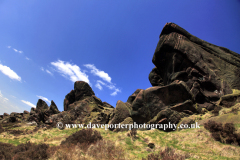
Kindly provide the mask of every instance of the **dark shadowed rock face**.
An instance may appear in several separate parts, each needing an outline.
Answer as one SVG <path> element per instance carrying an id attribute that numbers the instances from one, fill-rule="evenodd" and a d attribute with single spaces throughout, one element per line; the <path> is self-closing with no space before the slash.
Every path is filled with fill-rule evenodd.
<path id="1" fill-rule="evenodd" d="M 53 100 L 51 102 L 50 108 L 49 108 L 52 112 L 54 114 L 60 113 L 60 112 L 57 107 Z"/>
<path id="2" fill-rule="evenodd" d="M 37 103 L 36 109 L 38 110 L 42 110 L 47 109 L 49 108 L 46 102 L 41 99 L 39 99 Z"/>
<path id="3" fill-rule="evenodd" d="M 138 89 L 130 96 L 129 97 L 127 101 L 128 103 L 132 104 L 132 103 L 135 99 L 137 95 L 138 95 L 141 90 L 144 90 L 142 89 Z"/>
<path id="4" fill-rule="evenodd" d="M 76 101 L 80 100 L 87 96 L 90 96 L 95 95 L 95 94 L 92 89 L 89 85 L 89 84 L 83 81 L 76 81 L 74 84 L 75 102 Z"/>
<path id="5" fill-rule="evenodd" d="M 159 86 L 151 87 L 145 90 L 141 90 L 136 97 L 132 104 L 132 119 L 137 123 L 145 123 L 149 121 L 157 115 L 160 111 L 173 106 L 179 104 L 183 103 L 188 100 L 191 102 L 193 101 L 193 97 L 188 89 L 182 81 L 177 82 L 169 85 L 163 86 Z M 185 107 L 178 107 L 178 111 L 181 112 L 185 110 L 192 110 L 195 112 L 197 111 L 193 109 L 192 105 L 187 105 L 187 104 L 183 106 Z"/>
<path id="6" fill-rule="evenodd" d="M 119 100 L 118 101 L 116 105 L 116 107 L 114 111 L 114 116 L 110 122 L 108 123 L 111 124 L 118 124 L 122 122 L 127 118 L 130 117 L 131 112 L 128 106 L 123 102 Z M 111 128 L 112 131 L 115 128 Z"/>
<path id="7" fill-rule="evenodd" d="M 216 46 L 200 39 L 192 35 L 182 28 L 177 25 L 173 23 L 167 23 L 164 27 L 160 35 L 160 39 L 154 54 L 152 61 L 156 67 L 150 72 L 149 77 L 150 82 L 153 86 L 160 85 L 166 85 L 170 84 L 175 81 L 179 80 L 184 82 L 194 96 L 196 102 L 202 104 L 206 102 L 217 101 L 223 95 L 232 93 L 232 89 L 240 89 L 240 55 L 236 53 L 225 48 Z"/>
<path id="8" fill-rule="evenodd" d="M 74 90 L 73 90 L 65 96 L 64 103 L 64 111 L 67 111 L 68 110 L 68 106 L 74 102 L 77 101 L 84 99 L 86 97 L 90 96 L 95 95 L 95 94 L 92 89 L 89 85 L 89 84 L 83 81 L 76 81 L 74 84 Z"/>
<path id="9" fill-rule="evenodd" d="M 149 77 L 148 77 L 150 82 L 152 86 L 163 86 L 164 85 L 163 80 L 160 76 L 160 74 L 156 66 L 155 68 L 153 68 L 149 75 Z"/>
<path id="10" fill-rule="evenodd" d="M 45 123 L 48 119 L 48 117 L 55 114 L 60 113 L 60 112 L 57 107 L 55 103 L 53 102 L 55 101 L 51 101 L 51 103 L 50 107 L 48 106 L 46 102 L 41 99 L 39 99 L 37 103 L 37 107 L 35 108 L 32 107 L 30 112 L 30 116 L 28 117 L 28 121 L 34 121 L 38 123 L 39 124 L 40 122 Z"/>

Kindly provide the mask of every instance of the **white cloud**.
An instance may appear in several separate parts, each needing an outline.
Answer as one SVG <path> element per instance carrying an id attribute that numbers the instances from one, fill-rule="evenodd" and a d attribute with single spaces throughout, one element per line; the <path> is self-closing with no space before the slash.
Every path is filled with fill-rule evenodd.
<path id="1" fill-rule="evenodd" d="M 109 95 L 114 96 L 116 96 L 118 92 L 122 92 L 120 90 L 116 88 L 114 92 Z"/>
<path id="2" fill-rule="evenodd" d="M 43 71 L 44 71 L 44 68 L 43 67 L 39 68 Z"/>
<path id="3" fill-rule="evenodd" d="M 103 88 L 102 85 L 103 85 L 110 89 L 110 90 L 114 90 L 114 92 L 109 95 L 113 96 L 116 96 L 118 92 L 121 92 L 120 89 L 116 88 L 116 86 L 115 85 L 111 83 L 112 84 L 107 84 L 101 81 L 102 80 L 97 80 L 97 82 L 95 86 L 96 87 L 100 90 L 104 89 Z"/>
<path id="4" fill-rule="evenodd" d="M 27 56 L 25 59 L 30 60 Z"/>
<path id="5" fill-rule="evenodd" d="M 35 109 L 36 106 L 30 102 L 29 101 L 21 100 L 21 101 L 31 107 L 34 107 Z"/>
<path id="6" fill-rule="evenodd" d="M 11 48 L 11 46 L 7 46 L 7 48 Z"/>
<path id="7" fill-rule="evenodd" d="M 10 101 L 1 93 L 1 90 L 0 93 L 0 107 L 1 105 L 0 110 L 0 114 L 6 113 L 5 112 L 10 114 L 12 112 L 22 112 L 22 110 Z"/>
<path id="8" fill-rule="evenodd" d="M 20 81 L 21 81 L 21 77 L 16 74 L 18 73 L 16 73 L 8 67 L 1 64 L 0 65 L 0 71 L 4 74 L 8 76 L 9 78 L 14 79 Z"/>
<path id="9" fill-rule="evenodd" d="M 72 81 L 72 82 L 79 81 L 84 81 L 88 83 L 89 85 L 90 83 L 90 82 L 88 78 L 88 75 L 81 71 L 81 70 L 78 65 L 72 64 L 68 63 L 70 62 L 66 62 L 59 60 L 55 62 L 51 62 L 51 65 L 53 65 L 62 76 Z"/>
<path id="10" fill-rule="evenodd" d="M 54 75 L 48 70 L 46 70 L 47 73 L 51 75 Z"/>
<path id="11" fill-rule="evenodd" d="M 22 51 L 18 51 L 20 54 L 24 52 Z"/>
<path id="12" fill-rule="evenodd" d="M 0 97 L 3 102 L 4 102 L 8 101 L 9 100 L 5 97 L 3 95 L 0 90 Z"/>
<path id="13" fill-rule="evenodd" d="M 3 98 L 3 96 L 0 90 L 0 97 Z"/>
<path id="14" fill-rule="evenodd" d="M 104 89 L 103 88 L 100 83 L 96 83 L 95 87 L 96 87 L 100 90 Z"/>
<path id="15" fill-rule="evenodd" d="M 91 73 L 97 76 L 98 76 L 104 80 L 110 83 L 111 83 L 111 78 L 108 74 L 108 73 L 105 72 L 98 69 L 93 65 L 95 64 L 85 64 L 84 66 L 91 70 Z"/>
<path id="16" fill-rule="evenodd" d="M 38 98 L 43 100 L 49 103 L 51 103 L 50 99 L 49 101 L 48 98 L 41 96 L 36 95 Z"/>
<path id="17" fill-rule="evenodd" d="M 12 49 L 16 52 L 18 52 L 18 50 L 14 48 Z"/>

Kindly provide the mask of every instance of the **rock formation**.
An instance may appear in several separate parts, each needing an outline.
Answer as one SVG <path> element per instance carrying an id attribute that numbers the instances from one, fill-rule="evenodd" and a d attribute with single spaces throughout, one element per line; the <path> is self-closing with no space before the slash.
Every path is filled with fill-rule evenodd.
<path id="1" fill-rule="evenodd" d="M 118 122 L 125 118 L 131 117 L 133 121 L 140 124 L 145 123 L 155 124 L 172 122 L 170 123 L 178 123 L 183 118 L 193 114 L 198 114 L 208 110 L 213 110 L 217 105 L 221 105 L 222 103 L 234 105 L 238 100 L 239 95 L 230 95 L 231 99 L 224 95 L 231 94 L 233 89 L 240 90 L 240 55 L 225 48 L 216 46 L 200 39 L 192 35 L 182 28 L 173 23 L 167 23 L 164 27 L 160 35 L 160 39 L 157 45 L 152 61 L 155 66 L 149 74 L 149 80 L 153 87 L 151 87 L 145 90 L 138 89 L 129 97 L 127 101 L 130 105 L 128 108 L 121 103 L 121 109 L 123 114 L 117 113 L 118 102 L 115 111 L 115 115 L 111 122 L 115 121 Z M 126 108 L 130 109 L 130 113 L 129 115 Z"/>
<path id="2" fill-rule="evenodd" d="M 93 124 L 107 124 L 109 121 L 113 113 L 114 109 L 111 105 L 106 102 L 102 102 L 98 97 L 97 98 L 89 85 L 89 84 L 83 81 L 76 81 L 74 84 L 74 90 L 72 90 L 65 96 L 64 103 L 64 111 L 60 113 L 49 116 L 47 121 L 45 122 L 49 124 L 55 123 L 59 121 L 66 123 L 81 123 L 87 124 L 90 122 Z"/>
<path id="3" fill-rule="evenodd" d="M 53 100 L 49 108 L 47 104 L 39 98 L 36 108 L 31 108 L 30 113 L 26 111 L 23 113 L 15 113 L 0 115 L 0 122 L 4 123 L 24 120 L 35 121 L 39 124 L 43 123 L 51 125 L 60 121 L 64 123 L 82 123 L 87 124 L 90 122 L 93 124 L 131 124 L 135 123 L 140 124 L 160 124 L 171 123 L 176 124 L 184 120 L 188 123 L 193 122 L 191 118 L 187 119 L 190 115 L 203 113 L 206 111 L 210 111 L 220 106 L 229 107 L 240 101 L 240 92 L 232 94 L 234 90 L 240 90 L 240 55 L 225 48 L 214 45 L 200 39 L 192 35 L 182 28 L 173 23 L 167 23 L 164 27 L 160 35 L 160 39 L 157 45 L 152 61 L 155 66 L 150 73 L 148 77 L 152 87 L 145 89 L 137 89 L 128 99 L 126 103 L 118 101 L 115 108 L 106 102 L 103 102 L 97 97 L 88 83 L 81 81 L 74 82 L 74 89 L 69 92 L 65 97 L 64 102 L 64 111 L 60 113 Z M 109 130 L 118 131 L 127 130 L 127 128 L 122 129 L 116 128 L 112 128 Z"/>
<path id="4" fill-rule="evenodd" d="M 152 86 L 159 86 L 168 85 L 176 81 L 183 81 L 193 96 L 196 103 L 206 108 L 214 102 L 220 99 L 221 96 L 232 93 L 232 89 L 240 89 L 240 55 L 225 48 L 216 46 L 200 39 L 192 35 L 182 28 L 173 23 L 167 23 L 164 27 L 160 35 L 160 39 L 157 45 L 152 61 L 156 67 L 151 72 L 148 76 Z"/>
<path id="5" fill-rule="evenodd" d="M 38 123 L 38 124 L 41 123 L 46 123 L 46 122 L 48 119 L 48 117 L 54 114 L 60 113 L 60 112 L 57 107 L 55 103 L 53 102 L 55 101 L 51 101 L 51 103 L 50 107 L 48 106 L 46 102 L 41 99 L 39 99 L 37 103 L 37 104 L 36 108 L 31 108 L 30 114 L 30 118 L 29 116 L 28 121 L 34 121 Z"/>

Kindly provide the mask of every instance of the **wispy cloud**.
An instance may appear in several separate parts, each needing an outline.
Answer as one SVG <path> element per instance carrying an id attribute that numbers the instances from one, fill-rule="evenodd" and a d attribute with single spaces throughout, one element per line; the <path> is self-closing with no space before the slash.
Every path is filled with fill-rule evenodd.
<path id="1" fill-rule="evenodd" d="M 38 98 L 43 100 L 49 103 L 51 103 L 50 99 L 49 101 L 48 98 L 41 96 L 36 95 Z"/>
<path id="2" fill-rule="evenodd" d="M 97 76 L 98 76 L 104 80 L 110 83 L 111 83 L 111 77 L 108 75 L 109 74 L 96 68 L 94 64 L 85 64 L 84 66 L 91 70 L 91 73 Z"/>
<path id="3" fill-rule="evenodd" d="M 7 48 L 11 48 L 11 46 L 7 46 Z"/>
<path id="4" fill-rule="evenodd" d="M 84 81 L 90 84 L 90 82 L 88 78 L 88 75 L 81 71 L 80 67 L 74 64 L 70 64 L 69 62 L 66 62 L 59 60 L 55 62 L 51 62 L 51 66 L 52 64 L 62 76 L 72 81 L 72 82 L 79 81 Z"/>
<path id="5" fill-rule="evenodd" d="M 120 90 L 116 88 L 114 92 L 109 95 L 114 96 L 116 96 L 118 92 L 122 92 Z"/>
<path id="6" fill-rule="evenodd" d="M 48 70 L 46 70 L 47 73 L 51 75 L 54 75 Z"/>
<path id="7" fill-rule="evenodd" d="M 95 85 L 95 87 L 99 89 L 100 90 L 102 90 L 104 88 L 101 86 L 106 84 L 101 81 L 99 79 Z"/>
<path id="8" fill-rule="evenodd" d="M 31 60 L 27 57 L 25 57 L 26 60 Z"/>
<path id="9" fill-rule="evenodd" d="M 114 92 L 109 95 L 113 96 L 116 96 L 118 92 L 121 92 L 121 90 L 117 88 L 116 87 L 115 85 L 111 83 L 109 84 L 105 83 L 100 80 L 97 80 L 96 85 L 95 83 L 95 87 L 99 89 L 100 90 L 104 89 L 103 88 L 102 86 L 105 86 L 111 90 L 114 90 Z"/>
<path id="10" fill-rule="evenodd" d="M 10 102 L 12 101 L 7 100 L 9 99 L 5 97 L 1 92 L 0 90 L 0 107 L 1 105 L 0 110 L 0 114 L 3 114 L 4 112 L 8 113 L 15 112 L 22 112 L 19 107 L 17 107 L 14 103 L 14 105 Z"/>
<path id="11" fill-rule="evenodd" d="M 29 101 L 21 100 L 21 101 L 31 107 L 34 107 L 35 109 L 36 106 L 30 102 Z"/>
<path id="12" fill-rule="evenodd" d="M 20 54 L 24 52 L 22 51 L 20 51 L 14 48 L 13 49 L 14 51 L 20 53 Z M 11 48 L 11 47 L 10 46 L 10 48 Z"/>
<path id="13" fill-rule="evenodd" d="M 16 80 L 21 81 L 21 77 L 17 75 L 17 73 L 12 70 L 8 67 L 1 64 L 0 65 L 0 71 L 7 76 L 12 79 Z"/>
<path id="14" fill-rule="evenodd" d="M 2 101 L 7 101 L 9 100 L 5 97 L 3 95 L 0 90 L 0 97 Z"/>
<path id="15" fill-rule="evenodd" d="M 12 49 L 16 52 L 18 52 L 18 50 L 14 48 Z"/>
<path id="16" fill-rule="evenodd" d="M 39 68 L 43 71 L 44 71 L 44 68 L 43 67 Z"/>

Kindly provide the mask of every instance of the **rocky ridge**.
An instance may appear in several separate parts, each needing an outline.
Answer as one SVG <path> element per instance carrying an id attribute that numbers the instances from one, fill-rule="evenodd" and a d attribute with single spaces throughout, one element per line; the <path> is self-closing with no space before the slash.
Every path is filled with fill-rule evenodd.
<path id="1" fill-rule="evenodd" d="M 240 94 L 234 94 L 232 90 L 240 90 L 240 55 L 225 48 L 214 45 L 195 37 L 179 26 L 173 23 L 167 23 L 164 27 L 160 35 L 160 39 L 157 45 L 152 61 L 155 66 L 150 73 L 148 77 L 152 87 L 145 89 L 138 89 L 128 98 L 127 102 L 118 101 L 115 108 L 106 102 L 102 102 L 95 94 L 87 82 L 79 81 L 74 82 L 74 89 L 69 92 L 65 97 L 64 102 L 64 111 L 60 112 L 52 100 L 50 107 L 43 100 L 39 99 L 35 108 L 31 108 L 30 114 L 27 110 L 22 113 L 15 113 L 0 115 L 0 123 L 5 123 L 19 121 L 34 121 L 39 125 L 54 125 L 60 121 L 64 123 L 82 123 L 87 124 L 90 122 L 93 124 L 133 124 L 134 122 L 138 124 L 164 124 L 170 122 L 176 124 L 183 119 L 192 115 L 202 114 L 208 111 L 212 111 L 219 107 L 230 107 L 240 101 Z M 112 128 L 113 131 L 120 131 L 125 129 Z"/>

